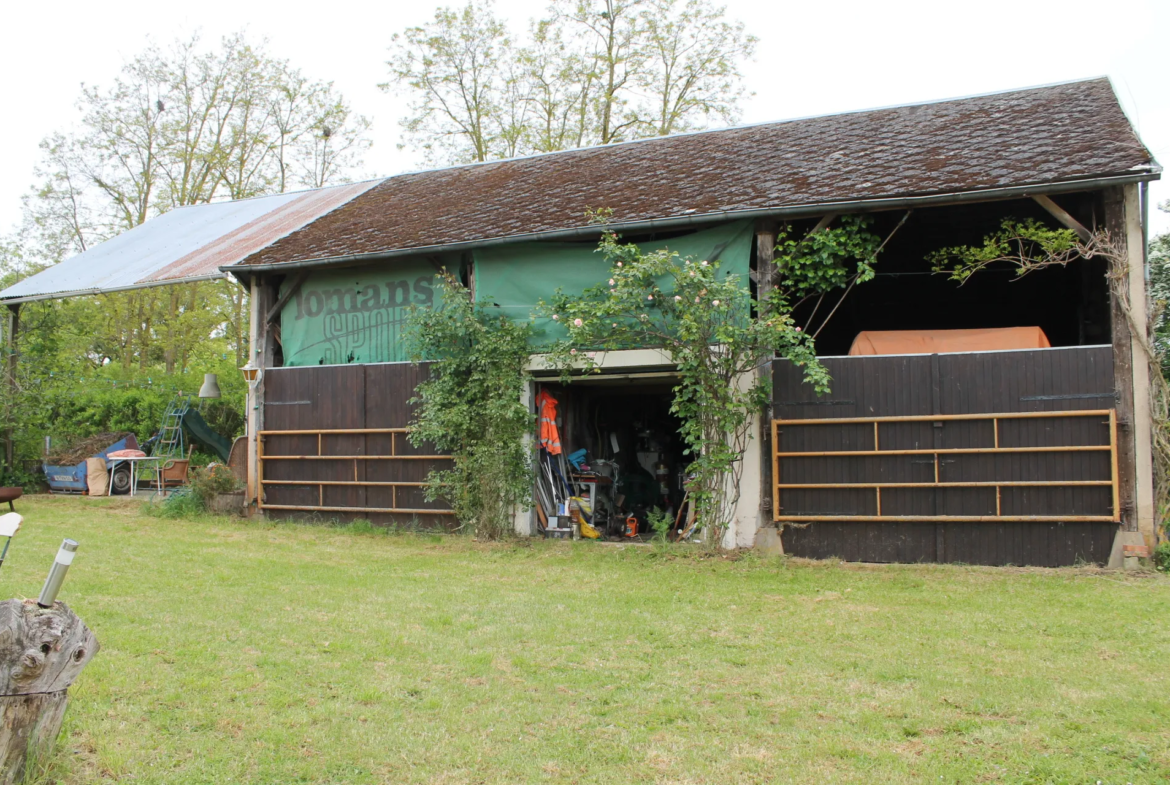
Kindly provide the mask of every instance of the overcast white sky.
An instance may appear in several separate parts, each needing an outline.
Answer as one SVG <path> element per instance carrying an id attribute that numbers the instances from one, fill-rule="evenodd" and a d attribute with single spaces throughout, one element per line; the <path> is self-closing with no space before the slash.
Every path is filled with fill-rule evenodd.
<path id="1" fill-rule="evenodd" d="M 743 122 L 758 122 L 962 96 L 1102 75 L 1108 75 L 1145 143 L 1164 166 L 1170 159 L 1170 6 L 1167 0 L 1056 1 L 1026 0 L 884 0 L 839 0 L 835 3 L 764 0 L 727 0 L 729 16 L 745 21 L 761 41 L 755 61 L 747 65 L 748 86 L 755 94 L 743 107 Z M 162 42 L 200 30 L 211 39 L 245 28 L 254 39 L 268 38 L 271 53 L 289 59 L 311 77 L 332 80 L 359 111 L 373 118 L 375 146 L 366 160 L 369 175 L 387 175 L 415 168 L 417 160 L 397 147 L 403 99 L 380 92 L 375 85 L 386 78 L 386 48 L 393 32 L 426 21 L 440 3 L 429 0 L 402 2 L 211 0 L 189 3 L 130 0 L 27 2 L 8 1 L 0 12 L 0 71 L 5 111 L 0 131 L 0 234 L 20 219 L 20 196 L 30 188 L 39 139 L 73 122 L 80 83 L 105 84 L 152 37 Z M 544 9 L 544 2 L 498 0 L 497 10 L 518 29 Z M 1170 214 L 1151 211 L 1154 232 L 1170 231 Z M 1151 188 L 1155 202 L 1170 200 L 1170 187 L 1159 182 Z"/>

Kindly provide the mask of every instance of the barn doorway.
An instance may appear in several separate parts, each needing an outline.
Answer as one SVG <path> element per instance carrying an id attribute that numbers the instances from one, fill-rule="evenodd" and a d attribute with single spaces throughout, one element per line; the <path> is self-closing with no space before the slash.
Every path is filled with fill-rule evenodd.
<path id="1" fill-rule="evenodd" d="M 540 449 L 536 495 L 538 528 L 553 530 L 552 536 L 567 536 L 574 520 L 571 509 L 565 521 L 564 496 L 575 501 L 587 524 L 579 530 L 607 541 L 647 542 L 654 537 L 653 519 L 672 521 L 672 536 L 677 537 L 680 529 L 689 536 L 685 484 L 688 459 L 680 432 L 681 422 L 671 411 L 675 375 L 666 373 L 602 375 L 576 380 L 569 384 L 552 381 L 539 381 L 535 386 L 538 414 L 543 393 L 556 401 L 556 422 L 562 452 L 558 457 Z"/>

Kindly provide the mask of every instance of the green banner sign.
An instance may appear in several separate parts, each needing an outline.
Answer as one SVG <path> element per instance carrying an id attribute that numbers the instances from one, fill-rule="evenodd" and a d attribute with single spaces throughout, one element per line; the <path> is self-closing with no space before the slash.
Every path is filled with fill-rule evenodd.
<path id="1" fill-rule="evenodd" d="M 435 268 L 426 261 L 412 261 L 385 266 L 357 268 L 348 270 L 314 272 L 303 283 L 281 311 L 281 333 L 285 366 L 296 366 L 407 361 L 402 336 L 410 306 L 433 307 L 437 295 L 434 283 Z"/>
<path id="2" fill-rule="evenodd" d="M 500 246 L 474 251 L 478 301 L 495 303 L 509 318 L 519 321 L 529 321 L 538 301 L 550 299 L 558 288 L 568 294 L 580 294 L 587 288 L 601 284 L 610 276 L 610 264 L 593 243 L 532 243 Z M 685 258 L 719 260 L 724 275 L 735 274 L 744 288 L 749 286 L 749 271 L 753 234 L 752 221 L 742 220 L 669 239 L 640 243 L 639 247 L 645 252 L 666 248 Z M 544 317 L 534 319 L 533 345 L 546 345 L 565 336 L 564 328 Z"/>
<path id="3" fill-rule="evenodd" d="M 281 331 L 285 366 L 296 366 L 407 361 L 403 337 L 410 306 L 433 307 L 437 297 L 434 265 L 418 258 L 334 271 L 312 272 L 281 311 Z M 538 300 L 550 298 L 558 287 L 569 293 L 578 293 L 607 279 L 610 265 L 592 243 L 532 243 L 481 249 L 475 252 L 476 299 L 495 304 L 512 319 L 528 321 Z M 666 247 L 684 257 L 719 260 L 724 275 L 736 275 L 746 289 L 753 236 L 751 221 L 740 221 L 668 239 L 640 244 L 645 251 Z M 547 319 L 537 318 L 532 342 L 537 348 L 563 335 L 562 329 Z"/>

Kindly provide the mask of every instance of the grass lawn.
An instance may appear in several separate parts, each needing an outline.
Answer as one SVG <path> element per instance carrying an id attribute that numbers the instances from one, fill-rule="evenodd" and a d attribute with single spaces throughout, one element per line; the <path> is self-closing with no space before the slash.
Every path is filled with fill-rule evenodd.
<path id="1" fill-rule="evenodd" d="M 482 545 L 462 537 L 390 536 L 322 526 L 270 525 L 217 519 L 170 521 L 143 516 L 137 501 L 41 497 L 17 502 L 26 519 L 0 575 L 7 596 L 36 596 L 60 539 L 70 535 L 82 544 L 61 595 L 95 631 L 103 648 L 77 681 L 52 775 L 65 782 L 228 783 L 620 783 L 861 782 L 1148 783 L 1170 779 L 1170 578 L 1080 570 L 1024 570 L 934 566 L 865 566 L 756 557 L 702 559 L 646 548 L 560 542 Z"/>

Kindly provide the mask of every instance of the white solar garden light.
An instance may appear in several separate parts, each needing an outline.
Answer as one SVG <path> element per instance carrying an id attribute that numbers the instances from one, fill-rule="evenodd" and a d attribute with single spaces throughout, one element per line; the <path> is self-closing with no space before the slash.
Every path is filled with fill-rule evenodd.
<path id="1" fill-rule="evenodd" d="M 78 546 L 78 542 L 67 538 L 62 542 L 38 600 L 38 605 L 43 608 L 52 608 Z"/>
<path id="2" fill-rule="evenodd" d="M 2 566 L 12 540 L 12 539 L 19 530 L 23 520 L 22 516 L 14 512 L 11 512 L 0 516 L 0 537 L 5 537 L 6 541 L 2 552 L 0 552 L 0 566 Z"/>

